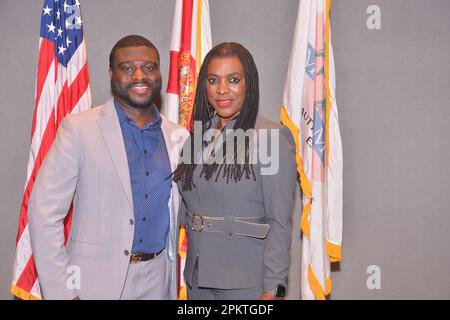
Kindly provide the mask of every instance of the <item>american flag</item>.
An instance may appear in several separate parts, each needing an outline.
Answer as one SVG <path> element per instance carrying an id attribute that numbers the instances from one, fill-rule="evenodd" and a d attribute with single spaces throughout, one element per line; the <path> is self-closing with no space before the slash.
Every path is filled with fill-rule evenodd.
<path id="1" fill-rule="evenodd" d="M 11 290 L 12 294 L 23 299 L 42 299 L 40 288 L 31 248 L 30 237 L 28 225 L 28 203 L 36 176 L 45 157 L 51 146 L 56 135 L 57 129 L 62 119 L 68 115 L 87 110 L 91 107 L 91 99 L 85 43 L 83 33 L 81 13 L 79 0 L 45 0 L 41 14 L 40 36 L 39 43 L 39 57 L 35 93 L 35 106 L 31 134 L 31 143 L 29 159 L 27 170 L 27 180 L 20 212 L 18 233 L 16 241 L 16 253 Z M 71 220 L 71 211 L 65 220 L 66 242 Z"/>

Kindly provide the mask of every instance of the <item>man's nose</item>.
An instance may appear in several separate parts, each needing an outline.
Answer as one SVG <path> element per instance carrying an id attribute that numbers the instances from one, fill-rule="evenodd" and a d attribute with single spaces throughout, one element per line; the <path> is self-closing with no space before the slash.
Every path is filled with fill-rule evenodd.
<path id="1" fill-rule="evenodd" d="M 145 77 L 145 74 L 141 68 L 136 68 L 133 73 L 133 78 L 136 79 L 141 79 Z"/>

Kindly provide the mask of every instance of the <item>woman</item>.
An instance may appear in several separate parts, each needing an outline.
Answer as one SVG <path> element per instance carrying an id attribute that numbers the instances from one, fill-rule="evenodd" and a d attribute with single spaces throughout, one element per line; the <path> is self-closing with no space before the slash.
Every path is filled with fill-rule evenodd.
<path id="1" fill-rule="evenodd" d="M 240 44 L 231 42 L 217 45 L 206 56 L 199 73 L 190 137 L 183 148 L 182 161 L 172 176 L 178 184 L 183 200 L 179 221 L 186 226 L 188 238 L 187 260 L 184 274 L 188 287 L 188 299 L 275 299 L 284 295 L 289 267 L 289 249 L 291 237 L 291 219 L 293 211 L 296 180 L 295 144 L 289 130 L 258 115 L 259 95 L 259 82 L 257 68 L 249 51 Z M 262 154 L 260 145 L 267 145 L 272 162 L 268 167 L 267 155 Z M 195 137 L 201 137 L 204 142 L 195 141 Z M 201 150 L 195 147 L 201 145 Z"/>

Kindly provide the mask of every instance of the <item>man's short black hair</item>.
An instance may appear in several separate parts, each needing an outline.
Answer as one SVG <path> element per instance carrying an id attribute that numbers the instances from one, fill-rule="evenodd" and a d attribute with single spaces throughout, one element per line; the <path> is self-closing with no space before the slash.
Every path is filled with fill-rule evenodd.
<path id="1" fill-rule="evenodd" d="M 115 51 L 122 48 L 130 47 L 145 46 L 153 49 L 157 52 L 158 62 L 160 59 L 159 52 L 152 42 L 150 42 L 147 38 L 137 35 L 128 35 L 119 40 L 114 46 L 111 51 L 109 58 L 109 66 L 112 70 L 112 67 L 114 63 Z"/>

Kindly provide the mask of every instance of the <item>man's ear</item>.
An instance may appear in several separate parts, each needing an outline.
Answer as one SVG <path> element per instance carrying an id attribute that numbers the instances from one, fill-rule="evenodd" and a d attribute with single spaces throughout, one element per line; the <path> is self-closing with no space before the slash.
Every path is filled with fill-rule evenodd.
<path id="1" fill-rule="evenodd" d="M 110 80 L 112 77 L 112 70 L 113 69 L 109 68 L 109 74 Z"/>

